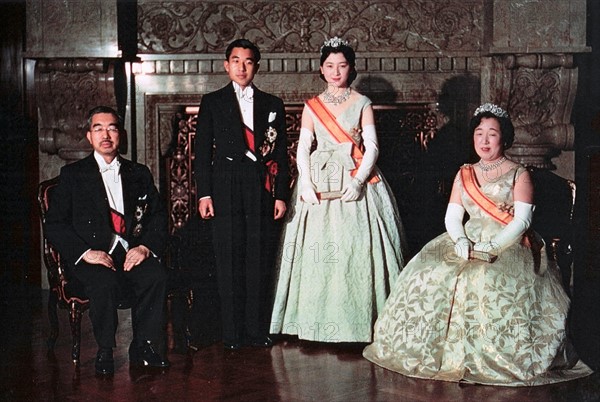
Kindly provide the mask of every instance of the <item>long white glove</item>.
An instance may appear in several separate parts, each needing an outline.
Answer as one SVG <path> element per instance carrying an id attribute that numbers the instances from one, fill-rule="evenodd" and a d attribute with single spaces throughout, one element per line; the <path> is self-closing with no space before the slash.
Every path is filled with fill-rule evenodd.
<path id="1" fill-rule="evenodd" d="M 315 190 L 314 184 L 312 182 L 310 172 L 310 151 L 313 139 L 313 132 L 312 132 L 306 128 L 301 128 L 297 150 L 297 166 L 299 174 L 299 193 L 303 201 L 308 203 L 315 204 L 319 203 Z"/>
<path id="2" fill-rule="evenodd" d="M 533 213 L 535 209 L 535 205 L 519 201 L 515 201 L 514 206 L 514 216 L 511 222 L 504 227 L 497 235 L 488 242 L 475 243 L 474 250 L 486 252 L 490 254 L 497 255 L 511 245 L 520 240 L 531 224 Z"/>
<path id="3" fill-rule="evenodd" d="M 362 132 L 362 138 L 365 151 L 363 157 L 361 164 L 355 176 L 346 184 L 342 190 L 342 195 L 341 199 L 346 202 L 355 201 L 360 197 L 363 188 L 366 181 L 370 176 L 379 155 L 378 143 L 375 126 L 371 124 L 363 127 Z"/>
<path id="4" fill-rule="evenodd" d="M 465 215 L 465 210 L 462 205 L 450 202 L 446 210 L 446 215 L 444 218 L 444 223 L 446 226 L 446 230 L 454 243 L 454 253 L 464 260 L 468 260 L 474 244 L 469 239 L 465 233 L 465 228 L 462 222 Z"/>
<path id="5" fill-rule="evenodd" d="M 447 232 L 454 243 L 455 253 L 464 260 L 468 260 L 472 246 L 472 242 L 467 237 L 464 230 L 463 221 L 464 213 L 465 211 L 462 205 L 454 203 L 448 203 L 445 219 L 445 225 Z"/>

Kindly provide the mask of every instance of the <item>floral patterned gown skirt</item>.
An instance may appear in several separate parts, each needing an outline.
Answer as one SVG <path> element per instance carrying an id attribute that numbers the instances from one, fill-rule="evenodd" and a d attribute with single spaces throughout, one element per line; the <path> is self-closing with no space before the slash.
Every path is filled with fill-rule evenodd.
<path id="1" fill-rule="evenodd" d="M 365 348 L 363 355 L 371 361 L 383 367 L 411 377 L 511 386 L 544 384 L 568 380 L 590 374 L 591 370 L 573 355 L 566 337 L 566 320 L 570 302 L 562 286 L 557 266 L 547 260 L 545 248 L 536 254 L 528 247 L 519 243 L 502 252 L 494 263 L 477 260 L 464 261 L 454 253 L 454 247 L 449 235 L 445 233 L 432 240 L 410 261 L 402 272 L 375 326 L 374 342 Z M 474 242 L 490 240 L 503 227 L 484 212 L 468 197 L 463 194 L 462 202 L 470 217 L 465 227 L 466 234 Z M 513 184 L 524 168 L 516 167 L 480 189 L 498 205 L 511 201 Z"/>
<path id="2" fill-rule="evenodd" d="M 387 183 L 376 169 L 380 182 L 366 184 L 362 195 L 356 202 L 344 202 L 339 199 L 323 200 L 315 205 L 302 202 L 295 190 L 292 198 L 296 200 L 288 210 L 278 258 L 278 276 L 270 332 L 296 335 L 301 339 L 324 342 L 371 342 L 374 324 L 404 264 L 402 246 L 405 242 L 402 225 L 394 197 Z M 315 133 L 318 145 L 311 155 L 311 176 L 319 193 L 340 191 L 354 164 L 350 156 L 350 143 L 337 143 L 315 118 Z M 362 111 L 371 102 L 363 95 L 338 117 L 338 121 L 348 133 L 358 126 Z"/>

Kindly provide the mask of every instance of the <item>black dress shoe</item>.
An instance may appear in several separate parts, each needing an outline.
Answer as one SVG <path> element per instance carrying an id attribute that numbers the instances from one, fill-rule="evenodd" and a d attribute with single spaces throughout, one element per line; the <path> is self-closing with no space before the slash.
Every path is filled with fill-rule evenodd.
<path id="1" fill-rule="evenodd" d="M 247 345 L 253 347 L 270 347 L 273 345 L 273 341 L 267 336 L 256 338 L 251 338 L 246 341 Z"/>
<path id="2" fill-rule="evenodd" d="M 159 368 L 167 368 L 171 365 L 167 359 L 163 359 L 155 350 L 151 342 L 147 341 L 141 346 L 136 347 L 134 346 L 130 346 L 129 353 L 130 364 L 139 366 Z"/>
<path id="3" fill-rule="evenodd" d="M 95 362 L 95 366 L 96 374 L 104 376 L 113 375 L 114 373 L 114 362 L 112 350 L 111 348 L 102 348 L 98 350 Z"/>

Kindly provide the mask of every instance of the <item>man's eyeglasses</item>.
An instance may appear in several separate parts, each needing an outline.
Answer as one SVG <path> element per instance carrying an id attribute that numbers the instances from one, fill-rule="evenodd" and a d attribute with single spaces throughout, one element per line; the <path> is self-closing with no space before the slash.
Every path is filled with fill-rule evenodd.
<path id="1" fill-rule="evenodd" d="M 96 133 L 100 133 L 104 131 L 106 131 L 109 133 L 118 133 L 119 131 L 118 127 L 114 126 L 110 126 L 106 128 L 98 126 L 92 128 L 92 132 Z"/>

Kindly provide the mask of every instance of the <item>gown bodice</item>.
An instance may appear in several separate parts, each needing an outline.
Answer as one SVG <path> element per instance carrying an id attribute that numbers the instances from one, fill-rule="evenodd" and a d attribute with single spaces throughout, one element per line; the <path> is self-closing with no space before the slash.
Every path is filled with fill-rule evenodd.
<path id="1" fill-rule="evenodd" d="M 462 204 L 469 216 L 469 220 L 465 226 L 465 231 L 468 237 L 474 242 L 484 242 L 489 241 L 505 226 L 495 220 L 479 206 L 476 203 L 464 190 L 462 181 L 461 179 L 460 184 Z M 518 178 L 526 169 L 520 165 L 515 166 L 494 179 L 489 176 L 489 181 L 480 184 L 481 191 L 501 209 L 511 209 L 513 205 L 513 190 L 515 182 Z M 494 172 L 488 172 L 491 176 Z"/>

